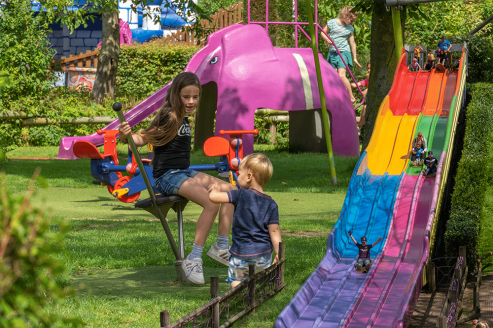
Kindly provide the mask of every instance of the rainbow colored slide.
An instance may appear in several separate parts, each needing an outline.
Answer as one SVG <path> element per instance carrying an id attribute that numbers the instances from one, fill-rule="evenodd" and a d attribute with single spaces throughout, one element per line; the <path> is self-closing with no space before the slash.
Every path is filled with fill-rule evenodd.
<path id="1" fill-rule="evenodd" d="M 281 328 L 294 327 L 407 327 L 415 302 L 424 282 L 423 272 L 434 240 L 437 214 L 441 201 L 450 163 L 456 124 L 463 100 L 467 55 L 464 47 L 459 71 L 435 72 L 409 72 L 406 63 L 406 54 L 402 52 L 391 90 L 381 105 L 370 143 L 361 156 L 354 170 L 339 219 L 328 237 L 326 255 L 276 320 L 275 327 Z M 420 168 L 411 168 L 409 157 L 412 140 L 420 130 L 428 142 L 428 150 L 432 150 L 439 161 L 436 178 L 424 178 Z M 375 262 L 368 274 L 357 273 L 354 266 L 357 256 L 357 249 L 347 233 L 351 228 L 356 239 L 366 235 L 369 243 L 374 243 L 380 236 L 385 240 L 370 251 Z"/>

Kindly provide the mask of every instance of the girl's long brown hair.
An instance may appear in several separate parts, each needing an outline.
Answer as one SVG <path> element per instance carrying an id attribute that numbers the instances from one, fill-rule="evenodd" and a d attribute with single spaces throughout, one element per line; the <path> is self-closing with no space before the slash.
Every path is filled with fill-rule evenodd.
<path id="1" fill-rule="evenodd" d="M 201 87 L 199 79 L 194 73 L 188 72 L 184 72 L 179 74 L 174 78 L 170 87 L 168 90 L 164 103 L 147 129 L 139 131 L 139 133 L 146 143 L 151 144 L 154 146 L 163 146 L 175 138 L 181 125 L 185 115 L 185 107 L 181 101 L 180 92 L 182 88 L 192 85 L 199 87 L 199 97 L 201 93 Z M 166 121 L 161 127 L 160 124 L 164 120 Z"/>

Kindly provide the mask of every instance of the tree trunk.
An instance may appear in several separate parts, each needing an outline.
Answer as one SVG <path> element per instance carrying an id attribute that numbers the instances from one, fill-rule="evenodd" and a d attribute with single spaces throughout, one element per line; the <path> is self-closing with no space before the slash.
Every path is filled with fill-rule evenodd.
<path id="1" fill-rule="evenodd" d="M 372 14 L 371 38 L 371 52 L 370 56 L 371 60 L 371 71 L 369 85 L 368 89 L 367 106 L 365 118 L 365 125 L 363 139 L 363 150 L 367 147 L 371 137 L 380 105 L 388 93 L 391 87 L 399 58 L 401 49 L 395 49 L 394 35 L 393 31 L 392 16 L 391 12 L 386 10 L 385 5 L 380 3 L 375 3 Z"/>
<path id="2" fill-rule="evenodd" d="M 102 14 L 103 27 L 102 28 L 102 46 L 98 58 L 98 64 L 92 95 L 97 103 L 101 103 L 102 101 L 107 95 L 114 99 L 115 84 L 120 50 L 120 40 L 119 15 L 117 10 L 111 12 L 108 10 Z"/>

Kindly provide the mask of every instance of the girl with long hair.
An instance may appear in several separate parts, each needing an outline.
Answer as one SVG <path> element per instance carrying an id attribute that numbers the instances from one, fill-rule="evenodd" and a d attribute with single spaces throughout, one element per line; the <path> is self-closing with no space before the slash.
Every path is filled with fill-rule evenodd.
<path id="1" fill-rule="evenodd" d="M 150 143 L 154 146 L 153 175 L 156 187 L 162 195 L 180 195 L 203 207 L 202 211 L 197 222 L 192 252 L 183 261 L 182 266 L 189 281 L 196 284 L 204 284 L 201 259 L 204 245 L 209 234 L 216 216 L 219 211 L 219 224 L 217 241 L 206 254 L 224 265 L 229 266 L 229 235 L 235 206 L 231 204 L 224 204 L 220 206 L 211 202 L 209 198 L 208 188 L 214 184 L 222 191 L 236 190 L 236 187 L 222 180 L 201 172 L 189 169 L 190 163 L 191 141 L 191 131 L 187 116 L 193 113 L 199 102 L 201 91 L 200 81 L 196 75 L 190 72 L 184 72 L 177 75 L 173 80 L 167 94 L 163 105 L 148 128 L 132 135 L 133 140 L 138 148 Z M 127 122 L 123 122 L 119 128 L 119 140 L 125 143 L 131 130 Z"/>

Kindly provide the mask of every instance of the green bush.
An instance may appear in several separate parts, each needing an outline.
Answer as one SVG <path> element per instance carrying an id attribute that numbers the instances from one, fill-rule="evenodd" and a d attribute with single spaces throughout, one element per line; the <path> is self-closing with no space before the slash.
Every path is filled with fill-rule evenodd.
<path id="1" fill-rule="evenodd" d="M 92 102 L 87 93 L 73 92 L 63 88 L 54 88 L 43 94 L 25 97 L 19 99 L 11 102 L 8 108 L 0 108 L 0 112 L 21 111 L 26 113 L 30 117 L 38 117 L 52 119 L 69 119 L 81 117 L 106 116 L 114 116 L 114 112 L 111 109 L 110 101 L 102 105 L 97 105 Z M 85 135 L 93 133 L 99 128 L 103 128 L 104 124 L 94 125 L 62 125 L 58 123 L 45 126 L 22 126 L 22 119 L 9 119 L 7 120 L 0 120 L 0 146 L 4 151 L 8 151 L 24 144 L 29 144 L 33 146 L 54 146 L 58 145 L 62 137 L 76 135 Z"/>
<path id="2" fill-rule="evenodd" d="M 116 97 L 124 106 L 124 110 L 132 107 L 167 84 L 174 76 L 183 71 L 186 65 L 195 52 L 200 48 L 196 46 L 165 44 L 161 38 L 149 43 L 131 46 L 123 46 L 120 56 L 116 88 Z M 50 90 L 10 101 L 8 106 L 0 106 L 0 112 L 22 111 L 27 113 L 30 117 L 39 117 L 58 120 L 65 120 L 82 117 L 107 116 L 116 116 L 111 109 L 111 104 L 116 100 L 108 99 L 101 105 L 95 104 L 86 92 L 75 92 L 62 88 L 55 88 Z M 0 120 L 0 148 L 6 152 L 27 143 L 32 146 L 55 146 L 59 144 L 62 137 L 88 135 L 105 126 L 105 124 L 91 125 L 70 125 L 57 123 L 46 126 L 39 126 L 21 127 L 22 119 L 11 119 L 9 120 Z M 0 84 L 3 91 L 3 86 L 9 83 Z"/>
<path id="3" fill-rule="evenodd" d="M 54 52 L 47 40 L 46 36 L 49 29 L 43 13 L 37 14 L 29 7 L 33 4 L 28 0 L 13 0 L 3 3 L 0 18 L 0 68 L 10 77 L 9 82 L 1 85 L 0 104 L 4 102 L 8 103 L 22 97 L 36 95 L 45 91 L 50 87 L 53 74 L 50 70 L 53 58 Z"/>
<path id="4" fill-rule="evenodd" d="M 491 65 L 493 58 L 493 38 L 482 35 L 476 35 L 470 38 L 459 37 L 451 39 L 451 42 L 456 43 L 461 43 L 466 42 L 468 49 L 468 76 L 467 78 L 469 83 L 475 83 L 480 82 L 493 81 L 493 65 Z"/>
<path id="5" fill-rule="evenodd" d="M 55 258 L 57 254 L 63 251 L 63 236 L 66 230 L 64 227 L 61 232 L 50 232 L 50 220 L 45 217 L 42 210 L 30 206 L 30 198 L 32 191 L 28 191 L 22 196 L 12 196 L 7 189 L 5 175 L 0 174 L 0 230 L 1 235 L 0 252 L 0 327 L 49 327 L 55 324 L 61 325 L 80 326 L 82 322 L 78 319 L 59 316 L 45 311 L 48 304 L 54 305 L 71 293 L 71 289 L 65 290 L 57 280 L 63 275 L 66 269 L 63 263 Z"/>
<path id="6" fill-rule="evenodd" d="M 472 86 L 472 100 L 467 108 L 466 117 L 466 129 L 464 139 L 464 144 L 461 158 L 458 164 L 457 174 L 455 178 L 455 185 L 451 203 L 450 217 L 446 225 L 445 238 L 445 250 L 448 256 L 454 256 L 458 254 L 458 246 L 467 246 L 467 261 L 471 269 L 474 269 L 478 255 L 478 245 L 480 229 L 480 222 L 482 210 L 484 204 L 486 187 L 491 175 L 491 169 L 489 163 L 489 154 L 488 150 L 490 139 L 484 136 L 490 136 L 493 132 L 493 84 L 479 83 Z"/>
<path id="7" fill-rule="evenodd" d="M 198 46 L 182 44 L 174 44 L 166 43 L 162 38 L 151 42 L 142 44 L 134 45 L 122 46 L 119 60 L 116 87 L 117 96 L 132 97 L 136 99 L 143 99 L 151 95 L 168 83 L 175 76 L 184 70 L 191 57 L 200 49 Z"/>
<path id="8" fill-rule="evenodd" d="M 198 2 L 198 6 L 203 10 L 205 15 L 209 15 L 207 16 L 213 15 L 221 9 L 225 9 L 241 1 L 237 0 L 199 0 Z M 244 5 L 246 6 L 248 1 L 244 1 Z"/>

